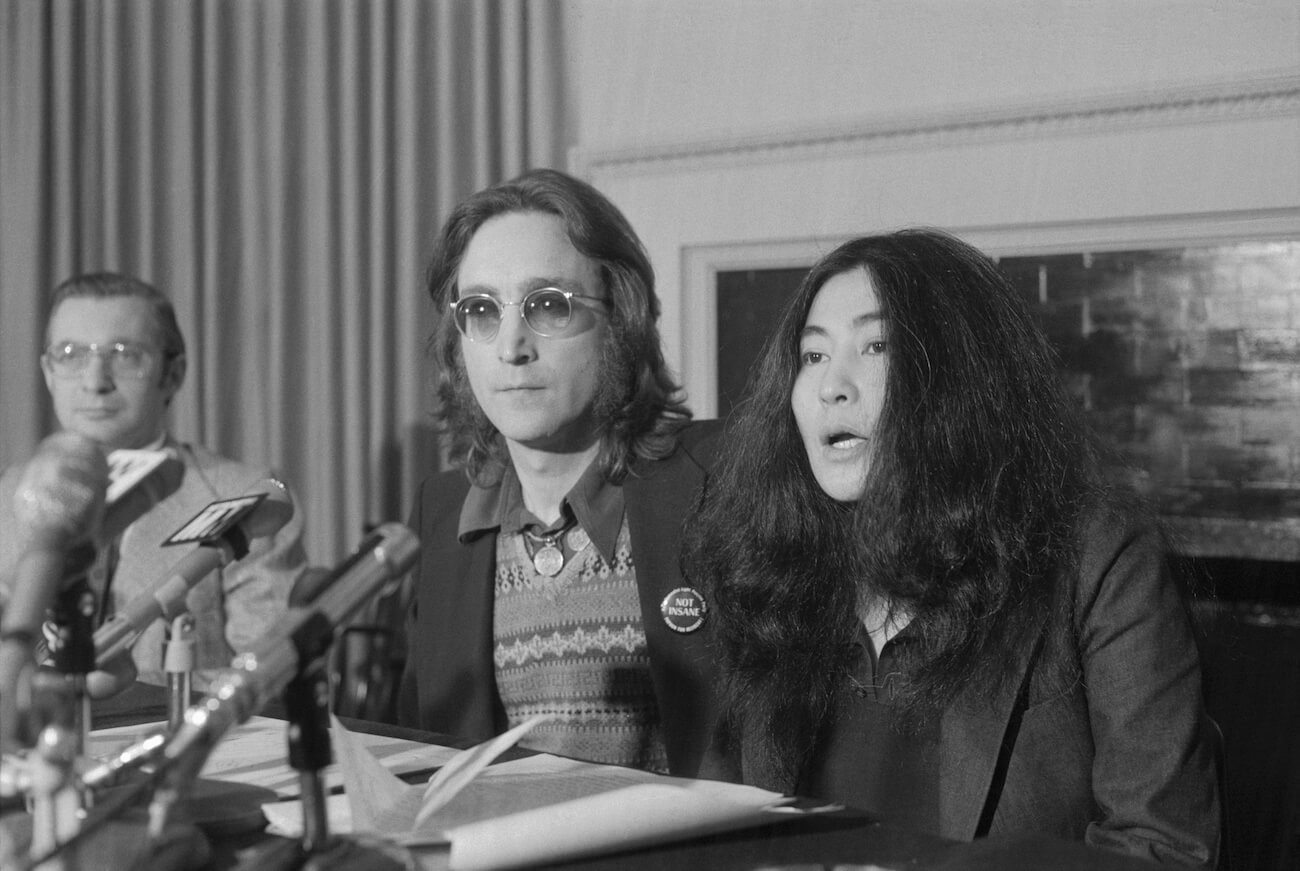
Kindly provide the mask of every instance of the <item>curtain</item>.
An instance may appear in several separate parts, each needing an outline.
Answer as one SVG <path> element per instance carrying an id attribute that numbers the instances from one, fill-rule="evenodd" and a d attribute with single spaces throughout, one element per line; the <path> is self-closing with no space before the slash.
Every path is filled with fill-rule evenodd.
<path id="1" fill-rule="evenodd" d="M 298 493 L 306 518 L 308 552 L 315 563 L 332 563 L 355 547 L 366 524 L 404 518 L 414 482 L 436 468 L 440 451 L 430 428 L 431 374 L 424 350 L 430 315 L 421 277 L 436 230 L 452 205 L 473 191 L 532 166 L 558 166 L 563 149 L 557 0 L 0 0 L 0 416 L 0 463 L 18 462 L 55 426 L 38 368 L 49 289 L 70 274 L 108 269 L 138 275 L 172 296 L 189 346 L 189 374 L 173 406 L 172 432 L 232 457 L 278 469 Z"/>

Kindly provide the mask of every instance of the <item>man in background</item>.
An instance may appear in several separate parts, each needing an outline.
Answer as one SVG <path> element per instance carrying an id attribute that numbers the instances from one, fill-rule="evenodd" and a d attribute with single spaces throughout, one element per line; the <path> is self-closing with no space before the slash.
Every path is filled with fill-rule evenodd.
<path id="1" fill-rule="evenodd" d="M 454 470 L 427 479 L 416 496 L 411 523 L 423 542 L 409 601 L 409 653 L 398 701 L 399 723 L 480 740 L 543 713 L 550 718 L 519 742 L 527 747 L 579 758 L 688 775 L 697 772 L 711 731 L 713 709 L 704 599 L 681 576 L 678 560 L 681 521 L 707 474 L 715 425 L 692 422 L 663 359 L 656 323 L 659 311 L 652 268 L 637 236 L 618 209 L 590 185 L 554 170 L 536 170 L 471 196 L 453 211 L 440 234 L 427 279 L 436 314 L 432 351 L 439 367 L 440 421 L 450 435 Z"/>
<path id="2" fill-rule="evenodd" d="M 161 547 L 163 542 L 212 502 L 235 497 L 273 476 L 271 472 L 216 455 L 200 446 L 180 442 L 167 431 L 167 409 L 184 380 L 187 366 L 185 343 L 169 299 L 153 286 L 125 274 L 97 273 L 72 277 L 54 289 L 41 366 L 61 429 L 88 437 L 107 453 L 123 449 L 150 449 L 171 451 L 183 467 L 177 488 L 127 527 L 118 539 L 103 548 L 88 578 L 96 605 L 95 624 L 101 624 L 161 578 L 187 552 L 187 547 Z M 301 541 L 303 521 L 298 510 L 276 534 L 252 540 L 247 556 L 203 578 L 188 592 L 187 607 L 194 619 L 194 688 L 203 689 L 210 678 L 275 623 L 285 611 L 290 587 L 307 565 Z M 23 545 L 14 514 L 14 494 L 23 470 L 20 464 L 0 473 L 0 604 L 7 596 L 13 568 Z M 166 684 L 163 662 L 166 625 L 158 619 L 143 632 L 131 651 L 141 681 Z"/>

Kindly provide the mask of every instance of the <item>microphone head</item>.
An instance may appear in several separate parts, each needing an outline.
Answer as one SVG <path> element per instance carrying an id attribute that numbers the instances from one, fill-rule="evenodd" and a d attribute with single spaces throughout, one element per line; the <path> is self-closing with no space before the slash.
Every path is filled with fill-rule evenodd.
<path id="1" fill-rule="evenodd" d="M 14 514 L 28 541 L 41 547 L 67 548 L 84 539 L 88 539 L 103 517 L 108 479 L 108 465 L 104 452 L 94 441 L 74 432 L 60 432 L 45 438 L 24 468 L 14 495 Z"/>
<path id="2" fill-rule="evenodd" d="M 274 477 L 269 477 L 259 481 L 245 491 L 244 495 L 263 493 L 267 495 L 240 524 L 249 540 L 273 535 L 286 525 L 293 516 L 295 509 L 286 485 Z"/>

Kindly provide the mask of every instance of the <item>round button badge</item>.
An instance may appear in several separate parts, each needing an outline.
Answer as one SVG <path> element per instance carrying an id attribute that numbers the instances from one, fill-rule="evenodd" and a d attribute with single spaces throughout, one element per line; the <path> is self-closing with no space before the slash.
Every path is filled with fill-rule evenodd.
<path id="1" fill-rule="evenodd" d="M 670 592 L 661 602 L 661 613 L 666 624 L 674 631 L 685 634 L 695 632 L 702 626 L 707 615 L 708 607 L 704 597 L 695 589 L 688 587 L 680 587 Z"/>

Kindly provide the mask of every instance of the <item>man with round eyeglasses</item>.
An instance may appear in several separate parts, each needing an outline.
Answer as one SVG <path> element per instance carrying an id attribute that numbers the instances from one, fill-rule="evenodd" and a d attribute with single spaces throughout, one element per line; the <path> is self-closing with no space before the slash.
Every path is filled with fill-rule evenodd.
<path id="1" fill-rule="evenodd" d="M 95 623 L 102 623 L 152 585 L 184 555 L 184 548 L 162 548 L 161 543 L 211 502 L 244 494 L 252 485 L 274 476 L 270 471 L 219 456 L 201 446 L 180 441 L 167 430 L 167 410 L 186 377 L 186 345 L 170 300 L 152 285 L 131 276 L 104 272 L 74 276 L 54 289 L 41 367 L 60 428 L 85 436 L 109 454 L 119 450 L 169 450 L 180 462 L 181 474 L 174 490 L 133 523 L 99 555 L 88 579 L 96 604 Z M 277 534 L 252 541 L 249 556 L 205 577 L 188 594 L 187 607 L 194 620 L 195 687 L 203 689 L 211 676 L 271 627 L 286 609 L 289 589 L 307 564 L 301 541 L 303 520 L 298 511 Z M 23 470 L 21 463 L 0 473 L 0 607 L 7 597 L 11 571 L 24 544 L 16 530 L 13 497 Z M 141 681 L 164 684 L 163 655 L 167 628 L 161 619 L 146 629 L 131 651 Z"/>
<path id="2" fill-rule="evenodd" d="M 656 323 L 659 311 L 651 265 L 635 233 L 613 203 L 586 183 L 555 170 L 534 170 L 469 197 L 454 209 L 440 233 L 427 277 L 437 319 L 432 339 L 442 422 L 454 468 L 426 479 L 416 497 L 411 523 L 422 539 L 422 555 L 393 609 L 411 616 L 397 715 L 399 723 L 480 740 L 542 713 L 550 717 L 520 742 L 534 749 L 602 762 L 695 775 L 707 746 L 713 711 L 706 622 L 699 609 L 676 604 L 700 596 L 681 575 L 678 556 L 681 523 L 710 466 L 715 424 L 693 423 L 663 359 Z"/>

